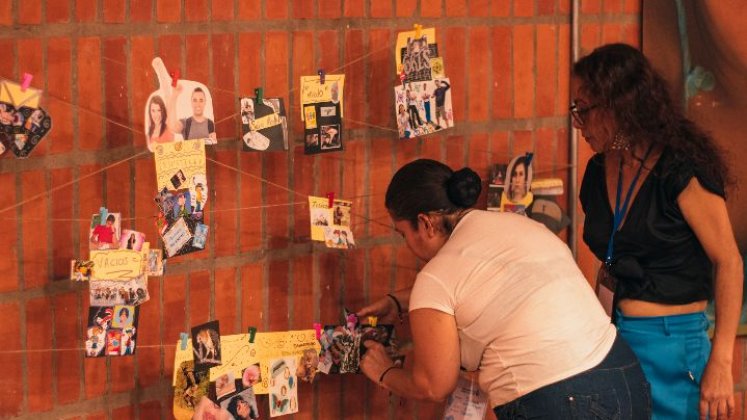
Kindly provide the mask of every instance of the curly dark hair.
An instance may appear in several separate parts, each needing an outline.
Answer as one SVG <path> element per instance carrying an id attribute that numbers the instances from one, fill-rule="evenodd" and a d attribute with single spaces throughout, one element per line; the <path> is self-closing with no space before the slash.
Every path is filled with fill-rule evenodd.
<path id="1" fill-rule="evenodd" d="M 685 116 L 679 107 L 673 102 L 666 82 L 639 50 L 629 45 L 618 43 L 601 46 L 574 64 L 572 73 L 581 83 L 582 89 L 600 106 L 606 107 L 612 112 L 620 130 L 628 137 L 632 146 L 646 142 L 669 149 L 675 163 L 694 165 L 702 176 L 721 187 L 731 183 L 729 171 L 725 163 L 722 152 L 710 137 Z"/>

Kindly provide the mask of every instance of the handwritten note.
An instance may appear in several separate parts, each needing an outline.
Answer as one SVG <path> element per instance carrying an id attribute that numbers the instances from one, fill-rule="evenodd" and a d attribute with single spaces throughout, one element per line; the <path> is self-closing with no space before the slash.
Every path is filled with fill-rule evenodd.
<path id="1" fill-rule="evenodd" d="M 170 190 L 181 188 L 194 188 L 194 175 L 206 175 L 206 159 L 204 139 L 197 139 L 180 142 L 176 142 L 160 144 L 154 147 L 155 151 L 155 157 L 156 173 L 159 191 L 165 187 Z M 172 180 L 175 176 L 179 182 L 179 186 L 175 185 Z"/>
<path id="2" fill-rule="evenodd" d="M 343 108 L 344 74 L 336 74 L 332 75 L 325 75 L 325 83 L 321 85 L 319 76 L 301 76 L 300 103 L 306 105 L 321 102 L 327 102 L 340 103 L 341 116 L 344 116 Z M 301 112 L 302 121 L 306 118 L 303 108 Z"/>
<path id="3" fill-rule="evenodd" d="M 143 253 L 138 251 L 122 249 L 115 250 L 90 250 L 90 259 L 93 261 L 96 268 L 93 274 L 93 280 L 124 280 L 138 277 L 143 274 L 144 266 L 144 262 Z"/>
<path id="4" fill-rule="evenodd" d="M 183 218 L 179 218 L 169 230 L 162 236 L 163 238 L 167 254 L 170 257 L 176 254 L 192 237 L 192 235 L 189 230 L 188 226 Z"/>

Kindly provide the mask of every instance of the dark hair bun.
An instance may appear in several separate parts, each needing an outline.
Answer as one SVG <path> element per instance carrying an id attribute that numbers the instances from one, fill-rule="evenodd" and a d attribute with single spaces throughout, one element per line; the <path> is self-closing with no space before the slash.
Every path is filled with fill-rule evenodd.
<path id="1" fill-rule="evenodd" d="M 453 173 L 451 177 L 446 182 L 446 189 L 449 200 L 457 206 L 466 208 L 474 205 L 480 195 L 482 186 L 480 177 L 476 172 L 469 168 L 465 167 Z"/>

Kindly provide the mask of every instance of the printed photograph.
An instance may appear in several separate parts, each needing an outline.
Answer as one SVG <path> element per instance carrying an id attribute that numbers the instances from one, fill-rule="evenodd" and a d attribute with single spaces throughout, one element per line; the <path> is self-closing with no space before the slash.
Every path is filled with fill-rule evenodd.
<path id="1" fill-rule="evenodd" d="M 148 253 L 146 271 L 147 276 L 163 276 L 163 270 L 162 249 L 150 249 Z"/>
<path id="2" fill-rule="evenodd" d="M 328 248 L 348 249 L 356 247 L 352 232 L 348 227 L 342 226 L 334 226 L 332 227 L 328 226 L 324 228 L 325 239 L 325 243 Z"/>
<path id="3" fill-rule="evenodd" d="M 144 233 L 128 229 L 124 229 L 122 232 L 120 241 L 119 246 L 120 249 L 125 249 L 137 251 L 141 251 L 143 244 L 145 241 L 145 237 Z"/>
<path id="4" fill-rule="evenodd" d="M 90 281 L 93 275 L 94 271 L 94 262 L 89 260 L 71 260 L 71 270 L 70 279 L 73 281 Z"/>
<path id="5" fill-rule="evenodd" d="M 215 320 L 207 323 L 196 326 L 191 329 L 192 337 L 193 353 L 195 364 L 195 370 L 202 371 L 221 364 L 220 334 L 219 331 L 219 321 Z"/>
<path id="6" fill-rule="evenodd" d="M 195 226 L 195 230 L 194 237 L 191 245 L 195 248 L 204 249 L 207 238 L 208 231 L 209 227 L 206 225 L 198 222 Z"/>
<path id="7" fill-rule="evenodd" d="M 295 375 L 296 370 L 295 359 L 290 357 L 270 361 L 270 395 L 269 399 L 270 407 L 270 416 L 275 417 L 283 415 L 295 413 L 298 411 L 297 388 L 297 379 Z"/>
<path id="8" fill-rule="evenodd" d="M 97 213 L 92 216 L 89 234 L 89 248 L 92 250 L 98 250 L 117 249 L 119 246 L 121 231 L 121 218 L 119 213 L 108 213 L 104 221 L 101 221 L 101 216 Z"/>
<path id="9" fill-rule="evenodd" d="M 208 371 L 194 371 L 194 362 L 190 360 L 182 363 L 177 370 L 174 391 L 174 414 L 186 411 L 193 412 L 202 397 L 207 395 L 209 382 L 208 377 Z"/>
<path id="10" fill-rule="evenodd" d="M 412 82 L 395 87 L 395 108 L 399 137 L 404 139 L 422 136 L 454 126 L 453 115 L 451 100 L 450 82 L 448 78 L 419 82 Z"/>
<path id="11" fill-rule="evenodd" d="M 256 399 L 253 388 L 250 387 L 241 391 L 230 397 L 225 399 L 220 402 L 220 407 L 228 412 L 235 420 L 252 419 L 259 419 L 259 413 Z"/>
<path id="12" fill-rule="evenodd" d="M 93 306 L 106 306 L 125 305 L 136 306 L 148 301 L 149 297 L 147 286 L 147 279 L 144 275 L 137 278 L 123 281 L 111 280 L 93 280 L 89 282 L 89 290 L 90 304 Z"/>
<path id="13" fill-rule="evenodd" d="M 320 147 L 323 150 L 340 149 L 342 146 L 340 129 L 340 125 L 322 125 L 320 128 L 320 138 L 321 142 Z"/>

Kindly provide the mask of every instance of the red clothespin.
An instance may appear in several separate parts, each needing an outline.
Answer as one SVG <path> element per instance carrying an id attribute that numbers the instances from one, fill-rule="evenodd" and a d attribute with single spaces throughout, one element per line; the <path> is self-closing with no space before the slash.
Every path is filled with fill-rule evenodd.
<path id="1" fill-rule="evenodd" d="M 422 25 L 418 24 L 414 24 L 413 27 L 415 31 L 415 38 L 417 39 L 421 37 Z"/>
<path id="2" fill-rule="evenodd" d="M 320 84 L 325 84 L 325 78 L 326 74 L 324 70 L 323 69 L 319 69 L 318 72 L 318 74 L 320 78 Z"/>
<path id="3" fill-rule="evenodd" d="M 172 87 L 176 87 L 177 85 L 177 83 L 180 77 L 180 73 L 178 69 L 176 69 L 170 73 L 170 75 L 172 79 Z"/>
<path id="4" fill-rule="evenodd" d="M 257 329 L 256 327 L 249 327 L 248 329 L 249 339 L 249 343 L 252 344 L 254 343 L 256 333 Z"/>
<path id="5" fill-rule="evenodd" d="M 24 73 L 23 76 L 21 84 L 21 91 L 24 92 L 30 87 L 31 82 L 33 78 L 33 75 L 29 73 Z"/>
<path id="6" fill-rule="evenodd" d="M 321 324 L 319 323 L 313 323 L 313 328 L 315 331 L 315 336 L 317 341 L 320 340 L 321 336 Z"/>
<path id="7" fill-rule="evenodd" d="M 326 195 L 328 199 L 328 208 L 332 208 L 334 204 L 335 194 L 334 192 L 328 192 Z"/>

